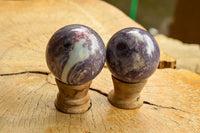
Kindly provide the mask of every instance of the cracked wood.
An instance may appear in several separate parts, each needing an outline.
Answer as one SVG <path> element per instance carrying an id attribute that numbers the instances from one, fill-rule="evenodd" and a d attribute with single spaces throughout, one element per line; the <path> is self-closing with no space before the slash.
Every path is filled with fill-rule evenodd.
<path id="1" fill-rule="evenodd" d="M 103 95 L 108 93 L 113 88 L 111 80 L 110 74 L 107 68 L 104 68 L 100 75 L 94 80 L 91 87 L 96 89 L 90 90 L 89 93 L 92 103 L 92 108 L 84 114 L 65 114 L 60 112 L 55 109 L 54 103 L 58 90 L 56 85 L 52 85 L 54 80 L 52 77 L 47 83 L 47 78 L 49 75 L 30 73 L 12 76 L 0 76 L 1 92 L 0 111 L 1 121 L 0 126 L 1 132 L 24 132 L 28 131 L 39 132 L 133 132 L 131 131 L 140 132 L 196 132 L 200 130 L 199 126 L 200 122 L 199 110 L 200 104 L 200 95 L 194 87 L 200 87 L 200 77 L 192 72 L 184 70 L 175 70 L 171 69 L 161 70 L 157 70 L 155 74 L 149 79 L 145 87 L 141 96 L 145 101 L 145 103 L 140 109 L 132 110 L 126 110 L 115 108 L 108 102 L 107 97 Z M 181 88 L 184 84 L 186 91 L 180 95 L 189 94 L 185 97 L 174 98 L 175 93 L 180 94 Z M 168 82 L 172 82 L 175 84 L 163 84 L 156 81 L 157 77 L 161 80 L 168 80 Z M 175 77 L 177 80 L 174 81 L 171 74 L 176 75 L 181 75 L 179 78 Z M 198 96 L 196 100 L 191 101 L 191 98 L 195 97 Z M 173 90 L 176 92 L 170 92 L 165 91 L 167 86 L 168 91 Z M 192 76 L 187 78 L 182 75 L 188 75 L 188 74 Z M 167 99 L 164 103 L 160 97 Z M 100 89 L 103 94 L 100 94 L 97 89 Z M 193 103 L 193 107 L 189 106 Z M 173 85 L 172 89 L 169 88 Z M 178 102 L 182 101 L 182 103 Z"/>
<path id="2" fill-rule="evenodd" d="M 133 26 L 142 28 L 142 26 L 136 23 L 126 16 L 120 11 L 114 7 L 102 1 L 92 0 L 87 0 L 83 1 L 79 0 L 54 1 L 37 0 L 33 1 L 0 1 L 0 10 L 1 14 L 0 19 L 1 23 L 0 28 L 1 29 L 0 36 L 0 91 L 0 132 L 76 132 L 164 132 L 200 132 L 200 77 L 192 72 L 186 70 L 160 69 L 149 79 L 140 96 L 145 100 L 144 104 L 140 109 L 132 110 L 124 110 L 113 107 L 108 101 L 106 96 L 113 87 L 110 73 L 105 65 L 103 70 L 93 82 L 89 93 L 92 103 L 92 108 L 84 114 L 65 114 L 60 112 L 55 109 L 54 103 L 58 90 L 53 76 L 46 67 L 45 58 L 45 50 L 48 40 L 57 29 L 66 25 L 74 23 L 80 23 L 89 26 L 98 32 L 102 37 L 105 44 L 114 33 L 123 28 Z M 175 68 L 175 60 L 169 56 L 161 52 L 160 68 L 166 67 Z"/>
<path id="3" fill-rule="evenodd" d="M 49 72 L 45 60 L 45 54 L 46 46 L 50 38 L 55 31 L 60 28 L 66 25 L 73 24 L 81 24 L 86 25 L 92 28 L 100 34 L 105 44 L 107 44 L 108 41 L 113 34 L 122 29 L 128 27 L 138 27 L 143 28 L 141 25 L 135 22 L 128 17 L 119 10 L 106 3 L 102 1 L 92 0 L 80 1 L 82 0 L 60 0 L 58 3 L 53 0 L 49 2 L 45 0 L 37 1 L 0 1 L 0 10 L 1 14 L 0 19 L 1 24 L 0 25 L 1 32 L 0 33 L 0 42 L 1 46 L 0 51 L 0 74 L 14 73 L 18 73 L 24 71 L 36 71 Z M 175 64 L 175 59 L 167 55 L 161 51 L 161 56 L 160 61 L 159 68 L 165 68 L 167 67 L 174 68 Z M 102 8 L 102 7 L 106 10 L 98 10 Z"/>

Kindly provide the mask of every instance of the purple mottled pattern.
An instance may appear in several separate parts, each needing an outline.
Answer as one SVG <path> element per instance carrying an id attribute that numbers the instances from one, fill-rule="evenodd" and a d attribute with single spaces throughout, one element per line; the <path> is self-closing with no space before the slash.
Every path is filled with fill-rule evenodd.
<path id="1" fill-rule="evenodd" d="M 70 84 L 75 84 L 77 83 L 77 79 L 79 79 L 78 82 L 81 83 L 85 83 L 89 81 L 95 77 L 96 77 L 96 76 L 101 70 L 103 66 L 102 64 L 103 60 L 102 62 L 102 57 L 100 56 L 90 56 L 89 58 L 83 61 L 79 62 L 75 65 L 73 67 L 69 73 L 67 78 L 67 82 Z M 92 71 L 96 72 L 93 75 Z M 98 53 L 97 55 L 99 55 Z"/>
<path id="2" fill-rule="evenodd" d="M 113 76 L 118 79 L 125 82 L 132 83 L 140 82 L 146 79 L 154 73 L 159 63 L 160 53 L 160 51 L 157 43 L 153 36 L 151 35 L 147 32 L 141 29 L 135 28 L 127 28 L 118 32 L 109 40 L 107 48 L 107 56 L 106 54 L 108 68 L 109 68 Z"/>
<path id="3" fill-rule="evenodd" d="M 46 53 L 46 58 L 47 64 L 52 73 L 54 74 L 56 78 L 67 84 L 76 85 L 78 85 L 86 83 L 91 80 L 95 78 L 102 69 L 105 63 L 106 54 L 105 47 L 105 46 L 101 38 L 95 31 L 90 28 L 86 26 L 75 24 L 73 25 L 69 25 L 62 28 L 55 32 L 54 34 L 49 41 L 47 46 Z M 65 81 L 62 80 L 62 76 L 64 68 L 65 68 L 66 64 L 70 64 L 68 62 L 70 58 L 70 52 L 78 51 L 76 50 L 78 49 L 74 50 L 76 45 L 80 45 L 79 41 L 80 42 L 82 43 L 80 48 L 84 48 L 88 50 L 90 55 L 88 58 L 75 63 L 73 66 L 70 66 L 69 71 L 65 78 Z M 94 50 L 94 45 L 96 48 L 94 54 L 90 51 Z M 90 34 L 93 38 L 91 39 Z M 85 30 L 80 30 L 80 29 L 84 29 Z M 84 42 L 80 41 L 84 40 Z M 79 55 L 79 53 L 75 54 Z M 95 44 L 93 43 L 96 42 Z"/>

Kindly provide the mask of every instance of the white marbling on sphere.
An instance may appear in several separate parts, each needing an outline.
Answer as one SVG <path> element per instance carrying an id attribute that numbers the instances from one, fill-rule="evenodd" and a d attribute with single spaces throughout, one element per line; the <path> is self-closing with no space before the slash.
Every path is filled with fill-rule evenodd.
<path id="1" fill-rule="evenodd" d="M 91 28 L 81 25 L 70 25 L 62 28 L 55 33 L 54 34 L 50 40 L 48 44 L 46 52 L 46 56 L 47 64 L 49 68 L 56 77 L 58 79 L 65 83 L 74 85 L 78 85 L 83 84 L 93 79 L 102 69 L 104 65 L 106 56 L 105 47 L 103 42 L 99 35 L 93 30 Z"/>
<path id="2" fill-rule="evenodd" d="M 131 28 L 126 28 L 119 31 L 115 34 L 112 37 L 109 41 L 107 47 L 107 65 L 111 72 L 114 77 L 120 80 L 125 82 L 132 83 L 140 82 L 146 79 L 151 75 L 153 74 L 157 67 L 159 62 L 160 53 L 158 45 L 154 37 L 147 32 L 143 30 L 138 28 L 130 27 Z"/>
<path id="3" fill-rule="evenodd" d="M 148 42 L 146 47 L 146 51 L 149 56 L 152 57 L 152 53 L 154 52 L 154 47 L 153 42 L 151 38 L 145 34 L 142 34 L 139 29 L 136 29 L 132 31 L 127 32 L 130 34 L 135 37 L 136 44 L 140 44 L 138 43 L 139 41 L 145 43 L 143 42 Z"/>
<path id="4" fill-rule="evenodd" d="M 86 47 L 82 46 L 86 43 L 86 40 L 85 39 L 81 39 L 77 42 L 75 44 L 73 50 L 72 49 L 69 53 L 69 58 L 67 62 L 64 67 L 63 72 L 61 76 L 61 80 L 64 82 L 68 82 L 66 80 L 66 78 L 70 70 L 76 63 L 81 62 L 85 60 L 90 56 L 94 56 L 95 55 L 95 51 L 99 49 L 99 46 L 95 44 L 98 44 L 96 40 L 92 37 L 88 37 L 91 39 L 92 38 L 93 40 L 91 47 L 91 50 L 90 50 Z M 92 34 L 91 36 L 93 36 Z M 94 73 L 93 71 L 92 73 Z"/>

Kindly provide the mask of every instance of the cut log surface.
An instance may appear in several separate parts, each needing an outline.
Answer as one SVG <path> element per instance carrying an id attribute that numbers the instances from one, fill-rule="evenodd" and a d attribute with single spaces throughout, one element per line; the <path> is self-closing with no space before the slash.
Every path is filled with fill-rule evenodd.
<path id="1" fill-rule="evenodd" d="M 113 88 L 110 72 L 106 67 L 103 70 L 93 82 L 89 93 L 92 103 L 92 108 L 88 111 L 82 114 L 65 114 L 56 110 L 54 103 L 58 90 L 54 80 L 51 76 L 37 73 L 30 73 L 15 75 L 0 76 L 1 91 L 0 114 L 1 118 L 0 121 L 0 132 L 27 132 L 31 131 L 36 132 L 75 132 L 73 133 L 82 132 L 200 132 L 200 77 L 196 74 L 186 70 L 162 69 L 158 69 L 154 75 L 150 77 L 142 92 L 141 96 L 144 100 L 144 104 L 141 108 L 133 110 L 125 110 L 114 107 L 108 102 L 107 97 L 108 92 Z"/>
<path id="2" fill-rule="evenodd" d="M 77 23 L 86 25 L 92 28 L 98 32 L 106 43 L 113 34 L 119 30 L 126 27 L 138 27 L 143 28 L 142 26 L 133 21 L 120 11 L 114 7 L 102 1 L 92 0 L 75 0 L 55 1 L 51 0 L 47 1 L 34 1 L 0 1 L 0 71 L 0 132 L 66 132 L 77 133 L 82 132 L 86 133 L 93 132 L 114 132 L 174 132 L 200 132 L 200 76 L 187 70 L 163 69 L 158 69 L 148 80 L 141 94 L 144 104 L 140 109 L 130 110 L 119 109 L 111 105 L 107 99 L 107 95 L 113 88 L 111 77 L 111 73 L 109 72 L 108 68 L 104 67 L 100 74 L 94 79 L 89 92 L 92 103 L 91 109 L 84 113 L 80 114 L 65 114 L 56 110 L 54 104 L 58 91 L 54 77 L 49 71 L 46 65 L 45 58 L 45 49 L 49 39 L 56 30 L 66 25 Z M 161 59 L 166 62 L 171 61 L 169 56 L 164 57 L 161 51 Z"/>
<path id="3" fill-rule="evenodd" d="M 135 27 L 144 28 L 140 25 L 132 20 L 118 9 L 102 1 L 92 0 L 83 0 L 48 1 L 43 0 L 41 1 L 38 0 L 34 1 L 0 1 L 0 13 L 1 11 L 0 20 L 0 45 L 1 43 L 0 52 L 0 74 L 15 73 L 27 71 L 36 71 L 49 72 L 45 60 L 45 54 L 46 46 L 50 38 L 56 30 L 64 26 L 71 24 L 81 24 L 86 25 L 92 28 L 100 34 L 105 44 L 106 44 L 111 36 L 118 31 L 124 28 L 129 27 Z M 166 66 L 162 61 L 165 61 L 170 63 L 173 62 L 167 58 L 173 58 L 166 55 L 161 52 L 161 66 L 162 68 Z"/>

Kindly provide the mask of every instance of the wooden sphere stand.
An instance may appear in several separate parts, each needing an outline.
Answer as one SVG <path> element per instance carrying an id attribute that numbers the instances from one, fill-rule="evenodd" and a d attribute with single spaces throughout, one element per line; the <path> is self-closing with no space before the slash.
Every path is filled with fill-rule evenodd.
<path id="1" fill-rule="evenodd" d="M 59 91 L 57 95 L 57 97 L 55 101 L 55 105 L 58 110 L 65 113 L 75 114 L 76 113 L 82 113 L 88 111 L 91 106 L 90 99 L 88 93 L 89 88 L 92 82 L 92 81 L 85 83 L 87 84 L 79 85 L 69 85 L 64 83 L 57 79 L 55 79 L 58 87 Z"/>
<path id="2" fill-rule="evenodd" d="M 147 81 L 148 80 L 142 81 L 144 82 L 133 83 L 129 83 L 121 81 L 112 76 L 113 83 L 114 87 L 114 90 L 110 91 L 110 93 L 108 95 L 108 99 L 111 104 L 119 108 L 126 109 L 133 109 L 141 107 L 143 105 L 143 101 L 140 97 L 140 93 Z"/>

